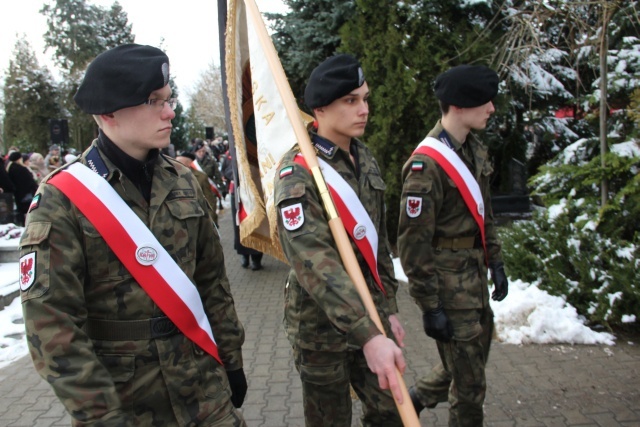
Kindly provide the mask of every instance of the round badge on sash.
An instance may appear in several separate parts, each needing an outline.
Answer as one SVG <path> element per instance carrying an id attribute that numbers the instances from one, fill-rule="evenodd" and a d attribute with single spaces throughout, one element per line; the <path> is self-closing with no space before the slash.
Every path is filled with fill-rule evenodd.
<path id="1" fill-rule="evenodd" d="M 137 261 L 142 265 L 148 266 L 154 264 L 158 258 L 159 255 L 157 250 L 150 244 L 144 244 L 139 246 L 136 250 L 135 256 Z"/>
<path id="2" fill-rule="evenodd" d="M 477 209 L 479 214 L 483 217 L 484 217 L 484 205 L 483 203 L 479 203 Z"/>
<path id="3" fill-rule="evenodd" d="M 354 228 L 353 233 L 354 238 L 357 240 L 362 240 L 366 235 L 366 228 L 365 226 L 361 224 L 357 224 Z"/>

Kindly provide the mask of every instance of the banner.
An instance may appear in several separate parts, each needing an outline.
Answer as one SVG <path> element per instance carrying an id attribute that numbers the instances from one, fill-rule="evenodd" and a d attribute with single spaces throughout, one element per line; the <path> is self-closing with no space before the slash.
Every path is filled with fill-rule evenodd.
<path id="1" fill-rule="evenodd" d="M 245 0 L 230 0 L 228 8 L 225 53 L 225 70 L 231 123 L 235 145 L 238 179 L 236 190 L 241 243 L 286 262 L 277 234 L 277 219 L 274 201 L 274 179 L 278 164 L 283 155 L 297 143 L 296 136 L 277 87 L 274 72 L 284 73 L 281 65 L 273 72 L 254 26 L 247 23 Z M 301 112 L 297 119 L 311 122 L 313 118 Z"/>

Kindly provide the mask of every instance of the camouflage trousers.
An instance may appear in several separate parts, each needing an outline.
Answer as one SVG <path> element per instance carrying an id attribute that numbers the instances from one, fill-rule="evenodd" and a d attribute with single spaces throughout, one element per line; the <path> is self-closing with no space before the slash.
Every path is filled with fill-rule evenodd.
<path id="1" fill-rule="evenodd" d="M 438 403 L 449 401 L 450 405 L 449 427 L 475 427 L 483 425 L 483 406 L 486 390 L 485 366 L 488 358 L 493 332 L 493 312 L 488 305 L 486 309 L 468 310 L 446 310 L 447 315 L 454 328 L 454 338 L 448 343 L 436 342 L 442 363 L 435 366 L 428 375 L 418 380 L 415 386 L 419 399 L 428 408 L 434 408 Z"/>
<path id="2" fill-rule="evenodd" d="M 350 427 L 352 417 L 352 403 L 350 393 L 350 385 L 362 403 L 363 412 L 362 419 L 362 426 L 403 426 L 393 398 L 390 392 L 379 388 L 377 376 L 368 367 L 362 351 L 330 352 L 313 351 L 294 348 L 295 365 L 302 382 L 305 426 Z"/>

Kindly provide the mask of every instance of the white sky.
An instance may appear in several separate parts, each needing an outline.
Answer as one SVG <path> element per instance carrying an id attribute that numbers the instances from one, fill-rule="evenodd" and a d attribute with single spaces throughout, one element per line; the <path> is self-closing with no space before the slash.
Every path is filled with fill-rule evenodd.
<path id="1" fill-rule="evenodd" d="M 182 94 L 190 91 L 201 73 L 213 62 L 219 64 L 217 16 L 217 0 L 181 0 L 177 2 L 173 0 L 119 0 L 120 4 L 128 15 L 129 23 L 133 24 L 132 31 L 136 38 L 135 43 L 157 46 L 164 37 L 164 45 L 171 62 L 171 71 Z M 52 59 L 52 51 L 43 54 L 44 46 L 43 35 L 47 30 L 46 19 L 39 11 L 47 0 L 20 0 L 11 2 L 10 10 L 0 13 L 0 76 L 3 80 L 13 54 L 13 50 L 17 39 L 16 34 L 25 34 L 38 58 L 40 65 L 46 65 L 53 74 L 57 75 Z M 284 12 L 288 10 L 281 0 L 255 0 L 260 12 Z M 108 8 L 113 4 L 115 0 L 88 0 L 88 2 Z"/>
<path id="2" fill-rule="evenodd" d="M 499 342 L 516 345 L 527 344 L 596 344 L 615 345 L 614 335 L 594 331 L 583 324 L 584 320 L 578 316 L 574 307 L 566 304 L 562 298 L 551 296 L 534 285 L 511 279 L 509 293 L 506 299 L 498 303 L 491 301 L 491 305 L 495 315 L 496 330 Z M 19 296 L 0 313 L 0 369 L 27 354 L 27 346 L 24 337 L 24 326 L 22 322 L 22 311 Z M 18 288 L 18 263 L 0 264 L 0 295 L 6 295 Z M 402 286 L 406 286 L 406 277 L 397 259 L 393 259 L 396 275 Z M 0 236 L 0 246 L 17 246 L 19 239 L 7 240 Z M 0 225 L 0 235 L 7 226 Z"/>

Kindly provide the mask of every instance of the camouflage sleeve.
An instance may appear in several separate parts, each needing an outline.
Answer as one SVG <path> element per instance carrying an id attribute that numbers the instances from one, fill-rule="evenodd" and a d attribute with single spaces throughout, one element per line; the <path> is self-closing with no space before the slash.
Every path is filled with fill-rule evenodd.
<path id="1" fill-rule="evenodd" d="M 491 201 L 490 188 L 490 180 L 493 169 L 488 161 L 482 172 L 482 186 L 481 190 L 484 198 L 485 212 L 484 225 L 485 223 L 485 239 L 487 247 L 488 261 L 493 262 L 502 261 L 501 250 L 501 244 L 498 238 L 496 231 Z"/>
<path id="2" fill-rule="evenodd" d="M 57 189 L 48 184 L 42 184 L 36 197 L 37 205 L 28 215 L 25 232 L 21 240 L 21 297 L 29 352 L 38 373 L 51 385 L 57 396 L 74 419 L 106 426 L 117 425 L 130 425 L 121 410 L 121 405 L 112 377 L 96 356 L 91 341 L 82 329 L 87 317 L 83 283 L 86 276 L 86 261 L 83 251 L 83 236 L 76 209 Z"/>
<path id="3" fill-rule="evenodd" d="M 215 159 L 213 159 L 213 171 L 214 177 L 212 178 L 217 185 L 221 186 L 223 182 L 222 178 L 222 174 L 220 170 L 220 166 L 219 162 Z"/>
<path id="4" fill-rule="evenodd" d="M 196 266 L 194 274 L 194 280 L 198 288 L 209 317 L 210 324 L 217 344 L 220 356 L 226 370 L 235 370 L 243 367 L 243 362 L 241 348 L 245 339 L 244 329 L 238 317 L 226 272 L 223 253 L 219 235 L 213 224 L 208 218 L 211 214 L 210 209 L 216 206 L 210 207 L 200 193 L 198 197 L 203 208 L 209 215 L 201 219 L 199 227 Z"/>
<path id="5" fill-rule="evenodd" d="M 283 162 L 280 168 L 281 172 L 275 179 L 275 202 L 277 206 L 279 238 L 284 252 L 301 285 L 305 289 L 336 328 L 346 334 L 348 341 L 363 346 L 368 340 L 381 333 L 367 314 L 356 289 L 343 266 L 320 201 L 313 179 L 307 170 L 293 162 Z M 287 175 L 282 177 L 285 170 Z"/>
<path id="6" fill-rule="evenodd" d="M 409 280 L 409 287 L 411 295 L 423 310 L 433 309 L 438 305 L 439 284 L 435 269 L 432 243 L 434 235 L 437 215 L 442 205 L 442 187 L 441 178 L 437 168 L 433 162 L 424 156 L 417 155 L 409 159 L 403 168 L 403 187 L 400 206 L 398 236 L 398 248 L 400 260 L 404 271 Z M 412 170 L 412 165 L 414 160 L 422 164 L 422 170 Z"/>
<path id="7" fill-rule="evenodd" d="M 383 206 L 381 210 L 382 214 L 379 226 L 378 241 L 378 252 L 377 256 L 378 264 L 378 272 L 386 292 L 388 308 L 388 314 L 397 314 L 399 310 L 396 299 L 396 294 L 398 287 L 398 282 L 396 278 L 391 255 L 392 255 L 388 240 L 388 235 L 386 225 L 386 210 Z"/>

